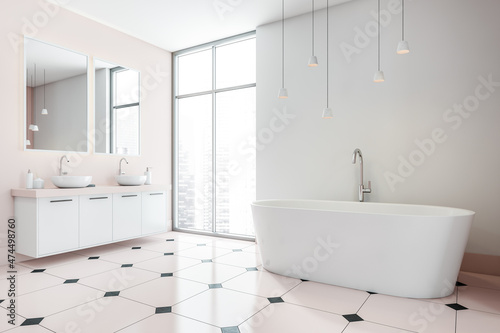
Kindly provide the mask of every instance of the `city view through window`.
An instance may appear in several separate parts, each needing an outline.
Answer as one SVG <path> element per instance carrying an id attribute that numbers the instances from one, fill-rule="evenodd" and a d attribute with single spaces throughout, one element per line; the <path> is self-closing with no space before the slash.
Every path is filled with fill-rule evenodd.
<path id="1" fill-rule="evenodd" d="M 255 165 L 256 119 L 255 34 L 250 34 L 238 39 L 231 39 L 184 52 L 175 55 L 176 77 L 175 140 L 174 223 L 177 228 L 246 236 L 254 236 L 250 204 L 256 197 L 255 185 L 256 169 Z"/>

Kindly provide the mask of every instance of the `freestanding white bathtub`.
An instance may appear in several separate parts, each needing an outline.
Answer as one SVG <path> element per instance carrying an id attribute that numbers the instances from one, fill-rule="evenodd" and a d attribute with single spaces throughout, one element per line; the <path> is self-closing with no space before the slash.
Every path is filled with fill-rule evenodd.
<path id="1" fill-rule="evenodd" d="M 355 202 L 300 200 L 264 200 L 251 203 L 257 242 L 260 248 L 264 269 L 282 275 L 388 295 L 416 298 L 435 298 L 447 296 L 453 292 L 475 212 L 468 210 L 434 206 Z"/>

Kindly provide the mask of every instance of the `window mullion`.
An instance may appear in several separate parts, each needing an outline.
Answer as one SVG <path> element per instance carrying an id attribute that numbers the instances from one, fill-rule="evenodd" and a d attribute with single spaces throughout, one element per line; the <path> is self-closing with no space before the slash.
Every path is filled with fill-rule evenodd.
<path id="1" fill-rule="evenodd" d="M 216 188 L 216 179 L 216 157 L 217 159 L 216 150 L 216 92 L 215 94 L 216 88 L 216 46 L 212 46 L 212 232 L 215 233 L 217 232 L 216 223 Z"/>

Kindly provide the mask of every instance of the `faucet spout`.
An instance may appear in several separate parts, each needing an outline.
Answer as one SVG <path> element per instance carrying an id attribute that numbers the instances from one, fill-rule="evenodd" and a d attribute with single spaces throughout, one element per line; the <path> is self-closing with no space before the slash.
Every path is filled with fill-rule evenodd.
<path id="1" fill-rule="evenodd" d="M 119 164 L 119 175 L 125 174 L 126 173 L 122 172 L 122 162 L 125 161 L 126 163 L 127 164 L 128 164 L 128 160 L 127 162 L 126 158 L 121 158 Z"/>
<path id="2" fill-rule="evenodd" d="M 358 198 L 360 202 L 364 202 L 364 194 L 367 193 L 371 193 L 371 181 L 368 181 L 368 186 L 366 187 L 364 186 L 363 173 L 363 158 L 361 150 L 358 148 L 356 148 L 353 153 L 352 158 L 352 163 L 355 164 L 356 162 L 356 158 L 359 154 L 360 168 L 360 183 L 358 189 Z"/>
<path id="3" fill-rule="evenodd" d="M 60 176 L 68 174 L 66 173 L 68 172 L 63 172 L 62 165 L 64 158 L 69 164 L 69 160 L 66 155 L 64 155 L 60 158 L 59 169 L 59 174 Z"/>

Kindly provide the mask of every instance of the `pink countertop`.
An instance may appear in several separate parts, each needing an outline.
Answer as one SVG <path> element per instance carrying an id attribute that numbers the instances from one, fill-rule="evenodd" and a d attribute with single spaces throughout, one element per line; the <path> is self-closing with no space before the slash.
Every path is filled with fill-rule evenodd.
<path id="1" fill-rule="evenodd" d="M 97 185 L 95 187 L 75 188 L 58 188 L 56 187 L 40 189 L 11 189 L 11 196 L 16 197 L 39 198 L 49 197 L 70 196 L 100 194 L 125 193 L 138 192 L 164 191 L 168 190 L 168 185 L 160 185 L 155 184 L 151 185 L 131 186 L 109 185 L 105 185 L 101 186 Z"/>

